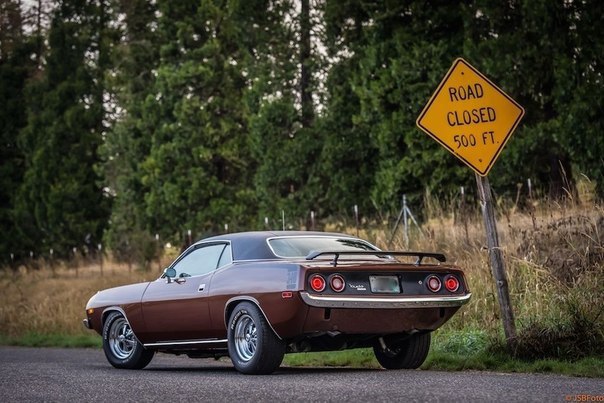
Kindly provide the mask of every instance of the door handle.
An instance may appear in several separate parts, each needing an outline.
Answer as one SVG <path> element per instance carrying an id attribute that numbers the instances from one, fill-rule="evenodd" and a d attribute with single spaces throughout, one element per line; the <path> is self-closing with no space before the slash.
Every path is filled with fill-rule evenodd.
<path id="1" fill-rule="evenodd" d="M 204 283 L 202 284 L 200 284 L 198 288 L 198 292 L 203 292 L 205 288 L 206 284 Z"/>
<path id="2" fill-rule="evenodd" d="M 186 282 L 186 278 L 182 277 L 181 277 L 174 279 L 175 282 L 179 284 L 185 283 Z"/>

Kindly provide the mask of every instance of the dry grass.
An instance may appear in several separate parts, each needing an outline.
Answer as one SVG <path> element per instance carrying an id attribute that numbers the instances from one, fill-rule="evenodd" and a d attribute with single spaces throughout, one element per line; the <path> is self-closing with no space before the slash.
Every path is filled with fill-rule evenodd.
<path id="1" fill-rule="evenodd" d="M 87 301 L 96 291 L 114 286 L 137 282 L 156 277 L 157 273 L 129 270 L 127 266 L 105 264 L 102 277 L 99 264 L 79 266 L 76 277 L 76 270 L 65 266 L 57 267 L 53 270 L 46 268 L 33 270 L 22 267 L 16 272 L 5 270 L 2 274 L 0 282 L 0 335 L 12 338 L 32 333 L 41 334 L 56 334 L 79 335 L 89 333 L 82 325 L 81 321 L 85 316 L 84 310 Z"/>
<path id="2" fill-rule="evenodd" d="M 521 210 L 514 205 L 506 206 L 500 202 L 498 224 L 501 245 L 504 255 L 514 310 L 520 335 L 537 339 L 550 336 L 555 344 L 556 333 L 566 337 L 581 331 L 597 343 L 604 341 L 604 211 L 591 199 L 588 203 L 530 203 Z M 6 269 L 2 274 L 0 282 L 0 335 L 14 337 L 30 333 L 79 335 L 87 333 L 81 324 L 87 299 L 100 289 L 151 279 L 156 277 L 169 258 L 161 264 L 154 262 L 148 272 L 130 269 L 126 266 L 106 263 L 102 277 L 97 263 L 81 264 L 59 267 L 53 270 L 44 265 L 38 270 L 21 268 L 16 272 Z M 473 294 L 472 302 L 463 308 L 444 328 L 452 331 L 463 329 L 478 329 L 492 335 L 500 334 L 501 325 L 496 293 L 489 266 L 482 218 L 477 208 L 453 208 L 440 205 L 433 200 L 428 200 L 428 218 L 420 231 L 412 227 L 408 249 L 444 252 L 450 261 L 464 268 Z M 359 235 L 387 249 L 390 232 L 383 223 L 378 225 L 364 225 Z M 339 230 L 354 234 L 355 230 L 343 224 L 331 224 L 325 230 Z M 393 249 L 406 249 L 400 236 L 394 239 Z M 577 330 L 576 325 L 586 328 Z"/>
<path id="3" fill-rule="evenodd" d="M 547 357 L 574 359 L 587 355 L 604 355 L 604 243 L 604 210 L 592 200 L 582 203 L 570 200 L 565 203 L 530 203 L 521 210 L 514 206 L 499 205 L 498 232 L 504 257 L 518 333 L 516 355 L 532 359 Z M 410 249 L 439 251 L 445 253 L 450 261 L 464 268 L 473 294 L 472 301 L 445 326 L 444 330 L 479 329 L 494 337 L 501 336 L 501 324 L 497 294 L 490 270 L 484 225 L 479 211 L 468 212 L 461 209 L 444 208 L 431 201 L 431 216 L 410 241 Z"/>
<path id="4" fill-rule="evenodd" d="M 578 299 L 585 314 L 597 323 L 599 314 L 604 308 L 604 301 L 601 297 L 604 287 L 604 212 L 596 205 L 566 204 L 533 204 L 528 211 L 521 212 L 517 209 L 498 209 L 505 212 L 498 220 L 500 243 L 504 256 L 514 311 L 521 328 L 524 323 L 532 323 L 535 318 L 544 318 L 564 320 L 564 307 L 571 301 Z M 483 223 L 478 213 L 462 219 L 441 213 L 437 218 L 432 218 L 424 227 L 425 236 L 419 236 L 412 240 L 411 248 L 443 251 L 451 260 L 465 269 L 473 294 L 472 303 L 450 324 L 454 327 L 460 328 L 470 325 L 477 328 L 493 330 L 501 328 L 495 287 L 490 270 Z"/>
<path id="5" fill-rule="evenodd" d="M 524 356 L 530 356 L 528 349 L 522 350 L 522 344 L 545 352 L 540 356 L 553 356 L 572 359 L 582 355 L 576 348 L 563 348 L 565 344 L 573 344 L 584 349 L 583 353 L 604 354 L 604 239 L 604 210 L 588 192 L 579 199 L 557 202 L 527 201 L 521 209 L 517 204 L 499 200 L 497 208 L 498 215 L 497 222 L 500 245 L 503 252 L 520 345 L 518 351 Z M 426 219 L 420 230 L 410 223 L 409 244 L 406 248 L 401 227 L 389 246 L 391 234 L 383 230 L 385 223 L 365 226 L 359 234 L 384 249 L 436 251 L 444 253 L 449 261 L 464 268 L 473 295 L 472 300 L 442 329 L 446 331 L 474 329 L 485 333 L 490 337 L 501 338 L 502 328 L 496 290 L 490 268 L 483 220 L 478 206 L 444 205 L 427 196 Z M 330 225 L 327 229 L 355 233 L 344 223 Z M 587 343 L 573 341 L 573 336 L 591 340 Z"/>

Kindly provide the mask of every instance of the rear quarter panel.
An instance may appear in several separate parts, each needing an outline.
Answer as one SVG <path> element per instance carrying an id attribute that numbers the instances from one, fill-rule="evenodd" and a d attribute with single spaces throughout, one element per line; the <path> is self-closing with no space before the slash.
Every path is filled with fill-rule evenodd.
<path id="1" fill-rule="evenodd" d="M 228 322 L 229 308 L 233 308 L 238 302 L 248 300 L 258 304 L 272 327 L 279 336 L 283 338 L 291 337 L 301 333 L 308 309 L 299 297 L 300 281 L 302 277 L 300 265 L 281 261 L 256 261 L 236 263 L 220 270 L 213 276 L 209 299 L 212 322 L 213 326 L 217 331 L 226 333 L 226 322 Z M 292 294 L 290 298 L 284 298 L 282 293 L 290 290 Z"/>

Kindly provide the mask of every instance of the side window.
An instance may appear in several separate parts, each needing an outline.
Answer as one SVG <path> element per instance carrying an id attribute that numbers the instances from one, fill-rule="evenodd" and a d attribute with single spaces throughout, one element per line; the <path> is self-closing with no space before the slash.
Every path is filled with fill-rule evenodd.
<path id="1" fill-rule="evenodd" d="M 202 275 L 213 271 L 218 267 L 218 263 L 225 249 L 226 244 L 215 244 L 213 245 L 203 246 L 203 245 L 193 250 L 174 265 L 173 267 L 176 271 L 177 277 L 186 277 Z"/>

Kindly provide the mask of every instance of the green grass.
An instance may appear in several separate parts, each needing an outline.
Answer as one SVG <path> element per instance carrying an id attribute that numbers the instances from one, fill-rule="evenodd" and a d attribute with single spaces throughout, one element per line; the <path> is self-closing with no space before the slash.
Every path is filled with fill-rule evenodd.
<path id="1" fill-rule="evenodd" d="M 588 357 L 572 361 L 553 359 L 525 360 L 515 358 L 504 352 L 493 349 L 494 340 L 490 339 L 487 333 L 482 330 L 471 330 L 439 332 L 433 333 L 433 339 L 430 353 L 421 368 L 427 370 L 459 371 L 468 370 L 532 373 L 547 373 L 589 377 L 604 377 L 604 357 Z M 370 368 L 381 368 L 374 357 L 372 349 L 358 349 L 335 352 L 307 353 L 291 354 L 286 356 L 284 363 L 291 366 L 344 366 Z"/>
<path id="2" fill-rule="evenodd" d="M 545 359 L 530 361 L 526 361 L 513 358 L 506 354 L 498 353 L 490 353 L 485 351 L 481 351 L 470 355 L 462 355 L 454 353 L 434 352 L 430 353 L 422 368 L 423 369 L 453 371 L 469 370 L 529 373 L 545 373 L 560 374 L 572 376 L 595 377 L 604 377 L 604 358 L 598 357 L 590 357 L 571 362 L 569 361 L 550 359 Z"/>
<path id="3" fill-rule="evenodd" d="M 48 334 L 32 333 L 27 333 L 21 337 L 9 337 L 0 334 L 0 345 L 7 345 L 29 347 L 49 347 L 72 348 L 101 347 L 102 345 L 102 341 L 101 337 L 95 334 L 73 336 L 75 335 Z"/>
<path id="4" fill-rule="evenodd" d="M 525 361 L 513 358 L 506 354 L 481 351 L 470 354 L 463 354 L 456 352 L 431 351 L 421 368 L 425 370 L 458 371 L 468 370 L 528 373 L 543 373 L 560 374 L 572 376 L 593 377 L 604 377 L 604 358 L 596 357 L 590 357 L 571 362 L 567 361 L 550 359 L 531 361 Z M 303 353 L 291 354 L 285 357 L 284 364 L 291 366 L 317 366 L 381 368 L 374 357 L 371 349 L 360 349 L 337 352 Z"/>

